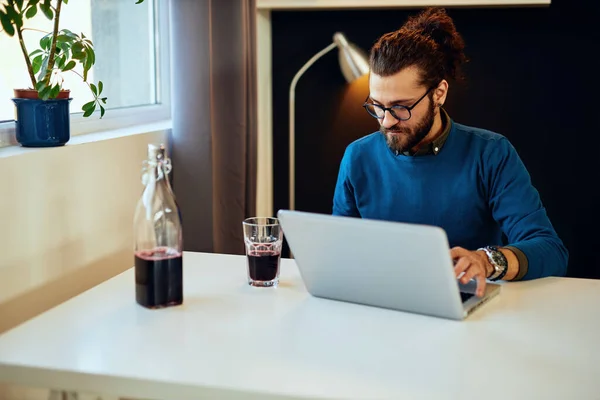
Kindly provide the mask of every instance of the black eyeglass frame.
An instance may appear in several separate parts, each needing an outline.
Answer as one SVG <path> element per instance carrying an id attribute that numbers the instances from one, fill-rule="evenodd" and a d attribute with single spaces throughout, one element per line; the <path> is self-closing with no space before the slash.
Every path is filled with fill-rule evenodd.
<path id="1" fill-rule="evenodd" d="M 412 116 L 412 111 L 432 90 L 439 85 L 436 85 L 427 90 L 428 91 L 411 106 L 395 105 L 388 107 L 384 107 L 380 105 L 372 103 L 367 102 L 370 96 L 369 94 L 364 102 L 363 107 L 371 116 L 382 121 L 385 117 L 385 112 L 387 111 L 397 120 L 401 121 L 405 121 L 409 120 Z M 407 110 L 409 115 L 408 118 L 399 118 L 393 109 L 399 110 L 397 109 Z M 381 117 L 377 115 L 370 112 L 368 108 L 370 106 L 376 107 L 384 111 Z"/>

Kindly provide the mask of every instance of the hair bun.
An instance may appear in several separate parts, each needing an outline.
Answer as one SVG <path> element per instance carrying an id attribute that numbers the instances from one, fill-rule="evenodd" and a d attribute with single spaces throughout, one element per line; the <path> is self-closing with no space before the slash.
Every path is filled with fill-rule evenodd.
<path id="1" fill-rule="evenodd" d="M 437 7 L 433 7 L 426 9 L 419 14 L 410 18 L 404 26 L 405 29 L 410 30 L 430 38 L 439 45 L 446 47 L 452 43 L 452 39 L 457 33 L 456 29 L 452 20 L 447 14 L 444 8 Z"/>
<path id="2" fill-rule="evenodd" d="M 464 42 L 457 30 L 451 17 L 447 14 L 445 9 L 440 7 L 430 7 L 425 9 L 417 15 L 410 17 L 408 21 L 403 25 L 402 29 L 407 31 L 412 32 L 431 40 L 437 45 L 439 50 L 448 56 L 447 65 L 447 71 L 449 75 L 454 76 L 458 69 L 459 65 L 466 61 L 464 54 Z"/>
<path id="3" fill-rule="evenodd" d="M 369 63 L 373 73 L 382 76 L 390 76 L 408 67 L 415 66 L 421 70 L 421 84 L 429 86 L 436 85 L 443 79 L 463 79 L 461 65 L 467 61 L 464 52 L 464 42 L 461 36 L 457 31 L 452 20 L 443 8 L 437 7 L 430 7 L 411 17 L 396 31 L 387 33 L 380 37 L 371 49 Z"/>

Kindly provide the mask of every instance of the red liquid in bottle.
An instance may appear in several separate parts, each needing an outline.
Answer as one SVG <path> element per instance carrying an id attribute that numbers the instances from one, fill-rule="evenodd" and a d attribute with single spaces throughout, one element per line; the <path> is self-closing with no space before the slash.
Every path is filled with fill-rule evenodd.
<path id="1" fill-rule="evenodd" d="M 182 257 L 181 253 L 173 249 L 165 248 L 156 248 L 158 249 L 140 251 L 135 254 L 135 265 L 136 299 L 137 303 L 148 308 L 159 308 L 183 304 L 183 290 Z"/>

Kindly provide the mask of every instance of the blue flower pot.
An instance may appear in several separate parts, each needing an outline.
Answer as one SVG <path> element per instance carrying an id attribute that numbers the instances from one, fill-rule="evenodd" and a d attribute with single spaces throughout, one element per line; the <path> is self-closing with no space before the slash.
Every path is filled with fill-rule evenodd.
<path id="1" fill-rule="evenodd" d="M 16 107 L 16 139 L 23 147 L 50 147 L 61 146 L 67 143 L 70 139 L 70 115 L 69 104 L 72 98 L 42 100 L 36 99 L 14 98 L 12 100 Z"/>

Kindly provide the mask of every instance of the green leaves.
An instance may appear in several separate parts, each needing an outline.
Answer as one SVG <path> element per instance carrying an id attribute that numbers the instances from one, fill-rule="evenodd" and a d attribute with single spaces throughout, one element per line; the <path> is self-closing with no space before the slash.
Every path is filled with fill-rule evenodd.
<path id="1" fill-rule="evenodd" d="M 72 70 L 80 63 L 83 69 L 82 79 L 87 82 L 87 77 L 88 71 L 92 68 L 95 63 L 95 54 L 92 41 L 87 38 L 84 34 L 78 35 L 67 29 L 61 29 L 56 36 L 56 48 L 54 68 L 57 68 L 64 72 Z M 40 74 L 38 78 L 47 80 L 49 71 L 46 71 L 48 65 L 52 44 L 52 34 L 47 34 L 40 39 L 40 48 L 29 54 L 33 66 L 34 74 Z"/>
<path id="2" fill-rule="evenodd" d="M 15 29 L 13 25 L 13 21 L 11 17 L 6 13 L 1 10 L 0 11 L 0 24 L 2 28 L 7 35 L 11 37 L 15 35 Z"/>
<path id="3" fill-rule="evenodd" d="M 27 19 L 32 19 L 30 18 L 36 17 L 34 16 L 38 14 L 37 13 L 38 9 L 36 5 L 35 7 L 29 7 L 27 10 L 25 15 Z"/>
<path id="4" fill-rule="evenodd" d="M 107 97 L 100 97 L 103 90 L 103 82 L 99 81 L 97 86 L 92 83 L 89 86 L 94 96 L 94 100 L 84 104 L 81 109 L 84 111 L 83 117 L 88 117 L 92 115 L 96 110 L 97 106 L 100 110 L 100 118 L 104 117 L 105 111 L 103 104 L 106 104 Z"/>
<path id="5" fill-rule="evenodd" d="M 25 58 L 30 78 L 41 99 L 56 98 L 60 92 L 63 80 L 61 72 L 70 71 L 80 76 L 87 83 L 88 73 L 95 64 L 96 57 L 92 41 L 82 33 L 78 35 L 67 29 L 63 29 L 44 35 L 39 42 L 40 47 L 29 54 L 23 41 L 19 42 L 23 54 Z M 10 38 L 21 32 L 24 26 L 24 20 L 39 17 L 39 12 L 53 22 L 57 30 L 60 11 L 57 0 L 0 0 L 0 33 L 5 32 Z M 106 97 L 101 97 L 104 85 L 100 80 L 96 86 L 93 82 L 88 85 L 95 99 L 84 105 L 83 110 L 86 117 L 91 115 L 99 108 L 101 119 L 105 113 Z M 80 74 L 75 69 L 79 63 L 84 72 Z M 136 0 L 134 4 L 141 4 L 145 0 Z M 63 4 L 68 4 L 70 0 L 61 0 Z"/>
<path id="6" fill-rule="evenodd" d="M 39 74 L 37 78 L 38 81 L 44 80 L 44 78 L 48 72 L 47 69 L 48 65 L 49 57 L 45 56 L 47 57 L 43 57 L 41 63 L 39 70 Z"/>
<path id="7" fill-rule="evenodd" d="M 60 85 L 56 85 L 52 87 L 49 96 L 49 98 L 55 98 L 57 97 L 59 93 L 61 88 Z"/>
<path id="8" fill-rule="evenodd" d="M 71 60 L 65 66 L 61 68 L 63 72 L 64 71 L 68 71 L 73 69 L 76 65 L 75 61 Z"/>
<path id="9" fill-rule="evenodd" d="M 43 50 L 37 49 L 36 50 L 32 52 L 29 54 L 29 58 L 35 57 L 35 56 L 39 54 L 43 54 L 45 52 L 41 51 Z"/>
<path id="10" fill-rule="evenodd" d="M 38 92 L 39 99 L 46 100 L 50 98 L 56 98 L 56 97 L 60 91 L 60 85 L 50 86 L 46 85 L 46 83 L 42 81 L 40 81 L 36 84 L 35 88 Z"/>
<path id="11" fill-rule="evenodd" d="M 40 46 L 43 50 L 50 51 L 50 49 L 52 42 L 52 37 L 51 33 L 48 33 L 40 39 L 40 43 L 39 41 Z"/>
<path id="12" fill-rule="evenodd" d="M 79 75 L 86 83 L 88 71 L 93 67 L 96 59 L 92 41 L 82 33 L 78 35 L 67 29 L 61 29 L 56 36 L 56 46 L 54 71 L 49 71 L 49 60 L 52 43 L 52 35 L 48 34 L 40 39 L 40 47 L 28 55 L 31 61 L 34 74 L 37 74 L 38 83 L 36 88 L 41 99 L 55 98 L 59 93 L 62 80 L 58 71 L 63 72 L 71 71 Z M 100 119 L 104 116 L 107 97 L 101 97 L 105 85 L 100 80 L 97 85 L 92 82 L 88 85 L 95 99 L 83 105 L 84 116 L 89 118 L 96 110 L 100 109 Z M 82 75 L 75 71 L 78 63 L 84 71 Z"/>
<path id="13" fill-rule="evenodd" d="M 43 0 L 43 3 L 39 5 L 40 8 L 42 12 L 49 20 L 53 20 L 54 16 L 54 12 L 52 8 L 51 0 Z"/>
<path id="14" fill-rule="evenodd" d="M 3 2 L 4 10 L 0 10 L 0 24 L 4 30 L 7 35 L 11 37 L 15 35 L 15 33 L 23 27 L 23 1 L 19 0 L 6 0 L 6 3 Z"/>
<path id="15" fill-rule="evenodd" d="M 38 92 L 42 91 L 45 87 L 46 86 L 44 82 L 37 82 L 35 86 L 35 88 Z"/>
<path id="16" fill-rule="evenodd" d="M 38 9 L 51 21 L 54 17 L 54 9 L 53 11 L 51 0 L 28 0 L 26 4 L 24 0 L 5 0 L 5 5 L 6 12 L 0 12 L 0 20 L 5 31 L 9 36 L 13 36 L 17 29 L 21 29 L 23 26 L 23 19 L 29 19 L 33 18 L 37 15 Z"/>
<path id="17" fill-rule="evenodd" d="M 53 85 L 49 85 L 44 81 L 39 80 L 35 86 L 35 88 L 38 92 L 39 99 L 46 100 L 57 97 L 61 89 L 61 84 L 57 83 Z"/>
<path id="18" fill-rule="evenodd" d="M 29 0 L 27 4 L 26 8 L 37 8 L 40 1 L 41 0 Z"/>
<path id="19" fill-rule="evenodd" d="M 94 64 L 96 59 L 92 41 L 89 39 L 82 33 L 78 35 L 64 28 L 57 37 L 57 48 L 59 48 L 71 58 L 79 62 L 83 68 L 83 80 L 87 82 L 87 74 Z M 65 65 L 72 65 L 69 63 L 65 63 Z"/>
<path id="20" fill-rule="evenodd" d="M 42 55 L 37 55 L 32 61 L 33 73 L 36 74 L 40 71 L 42 65 L 43 57 Z"/>
<path id="21" fill-rule="evenodd" d="M 87 103 L 85 103 L 82 107 L 83 112 L 84 110 L 84 117 L 88 117 L 95 111 L 96 105 L 96 101 L 94 100 Z"/>

